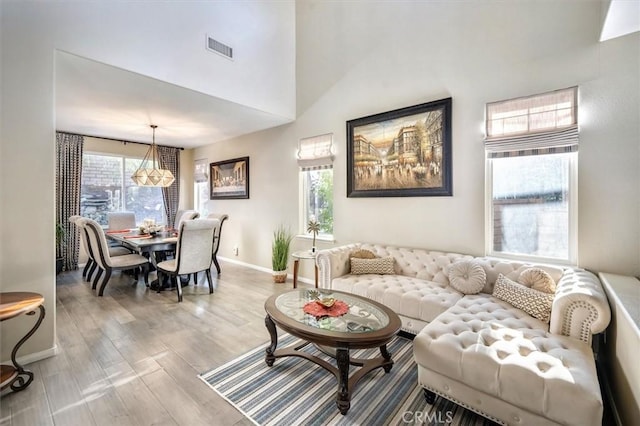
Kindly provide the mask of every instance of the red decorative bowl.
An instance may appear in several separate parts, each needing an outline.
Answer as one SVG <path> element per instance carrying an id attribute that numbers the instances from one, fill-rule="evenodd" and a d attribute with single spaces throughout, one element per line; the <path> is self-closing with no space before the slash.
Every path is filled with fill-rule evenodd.
<path id="1" fill-rule="evenodd" d="M 349 310 L 348 304 L 344 302 L 336 299 L 332 306 L 327 307 L 316 301 L 307 302 L 304 306 L 303 309 L 305 313 L 312 315 L 318 318 L 326 316 L 337 317 L 346 314 Z"/>

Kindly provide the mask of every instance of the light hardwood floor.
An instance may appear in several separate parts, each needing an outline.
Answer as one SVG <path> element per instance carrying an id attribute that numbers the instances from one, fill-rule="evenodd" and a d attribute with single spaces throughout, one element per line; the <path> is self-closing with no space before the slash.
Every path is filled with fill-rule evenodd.
<path id="1" fill-rule="evenodd" d="M 28 365 L 35 375 L 33 383 L 24 392 L 5 394 L 0 401 L 0 425 L 11 425 L 251 425 L 246 418 L 197 377 L 201 373 L 217 367 L 266 342 L 269 336 L 264 324 L 264 302 L 269 295 L 293 288 L 290 280 L 285 284 L 273 284 L 270 274 L 222 261 L 222 274 L 216 278 L 214 269 L 215 293 L 210 295 L 206 283 L 201 276 L 199 286 L 190 285 L 184 289 L 184 301 L 178 304 L 175 292 L 156 293 L 148 290 L 142 282 L 132 287 L 133 278 L 123 274 L 114 274 L 102 297 L 98 297 L 82 279 L 80 271 L 61 273 L 57 281 L 57 336 L 59 355 Z"/>

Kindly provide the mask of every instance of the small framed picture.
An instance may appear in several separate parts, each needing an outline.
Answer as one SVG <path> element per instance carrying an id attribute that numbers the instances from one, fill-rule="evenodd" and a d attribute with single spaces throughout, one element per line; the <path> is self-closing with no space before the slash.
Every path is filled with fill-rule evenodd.
<path id="1" fill-rule="evenodd" d="M 249 157 L 242 157 L 228 160 L 210 163 L 210 172 L 209 176 L 210 182 L 210 200 L 221 199 L 249 199 Z"/>

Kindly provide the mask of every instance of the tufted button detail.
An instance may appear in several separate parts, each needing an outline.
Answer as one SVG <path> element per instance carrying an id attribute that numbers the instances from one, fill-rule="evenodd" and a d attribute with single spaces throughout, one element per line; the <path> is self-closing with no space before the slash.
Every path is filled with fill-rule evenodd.
<path id="1" fill-rule="evenodd" d="M 444 385 L 443 388 L 444 390 L 448 392 L 450 389 L 448 385 Z"/>
<path id="2" fill-rule="evenodd" d="M 513 421 L 518 422 L 522 421 L 521 420 L 519 416 L 515 415 L 513 417 Z"/>

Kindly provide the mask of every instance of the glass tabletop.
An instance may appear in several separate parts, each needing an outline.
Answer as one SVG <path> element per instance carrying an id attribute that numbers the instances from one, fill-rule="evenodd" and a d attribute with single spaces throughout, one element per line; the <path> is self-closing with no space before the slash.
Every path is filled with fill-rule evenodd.
<path id="1" fill-rule="evenodd" d="M 303 289 L 280 294 L 275 301 L 275 306 L 281 313 L 303 324 L 323 330 L 351 333 L 364 333 L 379 330 L 389 325 L 389 317 L 386 313 L 376 306 L 359 297 L 342 293 L 335 293 L 330 290 L 315 290 Z M 344 314 L 336 317 L 328 316 L 317 317 L 304 312 L 304 306 L 309 303 L 316 303 L 317 299 L 333 298 L 348 305 L 348 311 Z"/>

